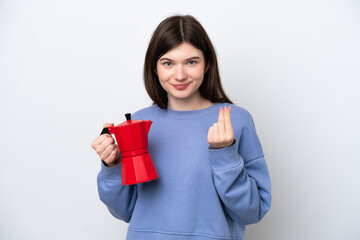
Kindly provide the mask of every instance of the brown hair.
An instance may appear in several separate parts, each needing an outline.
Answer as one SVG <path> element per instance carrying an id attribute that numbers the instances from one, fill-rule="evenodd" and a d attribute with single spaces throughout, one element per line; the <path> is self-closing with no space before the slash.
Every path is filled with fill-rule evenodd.
<path id="1" fill-rule="evenodd" d="M 144 82 L 146 90 L 153 102 L 163 109 L 167 108 L 167 101 L 168 103 L 167 93 L 160 84 L 158 77 L 156 73 L 157 63 L 161 56 L 170 50 L 185 42 L 190 44 L 202 51 L 205 59 L 205 66 L 210 66 L 204 75 L 203 81 L 199 89 L 202 97 L 212 102 L 225 102 L 232 103 L 223 90 L 219 73 L 216 54 L 213 46 L 205 30 L 199 22 L 193 17 L 189 15 L 177 15 L 164 19 L 158 26 L 154 32 L 151 39 L 146 53 L 144 65 Z"/>

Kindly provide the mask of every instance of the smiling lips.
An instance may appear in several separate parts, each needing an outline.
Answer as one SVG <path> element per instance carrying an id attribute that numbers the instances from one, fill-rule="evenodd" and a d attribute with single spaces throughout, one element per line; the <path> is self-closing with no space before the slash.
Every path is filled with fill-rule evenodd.
<path id="1" fill-rule="evenodd" d="M 180 90 L 184 90 L 190 83 L 186 84 L 179 84 L 173 85 L 176 89 Z"/>

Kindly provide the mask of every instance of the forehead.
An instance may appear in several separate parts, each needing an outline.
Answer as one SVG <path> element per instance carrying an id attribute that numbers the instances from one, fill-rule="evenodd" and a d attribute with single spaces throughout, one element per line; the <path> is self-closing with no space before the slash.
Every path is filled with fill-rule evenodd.
<path id="1" fill-rule="evenodd" d="M 170 50 L 163 55 L 160 59 L 164 57 L 176 60 L 177 59 L 184 59 L 192 57 L 198 57 L 203 58 L 203 54 L 202 51 L 192 45 L 188 43 L 181 43 L 181 44 Z"/>

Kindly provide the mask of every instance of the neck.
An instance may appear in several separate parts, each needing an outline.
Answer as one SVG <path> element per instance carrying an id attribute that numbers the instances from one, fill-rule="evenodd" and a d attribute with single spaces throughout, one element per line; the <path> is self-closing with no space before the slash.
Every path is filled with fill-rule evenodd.
<path id="1" fill-rule="evenodd" d="M 206 99 L 201 97 L 202 96 L 198 96 L 198 98 L 194 99 L 168 99 L 168 107 L 174 110 L 179 111 L 190 111 L 203 109 L 209 107 L 215 104 Z"/>

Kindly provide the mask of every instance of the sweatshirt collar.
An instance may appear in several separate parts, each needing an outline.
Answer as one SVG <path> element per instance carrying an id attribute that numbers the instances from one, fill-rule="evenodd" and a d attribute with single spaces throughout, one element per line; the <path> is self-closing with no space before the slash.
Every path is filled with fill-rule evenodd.
<path id="1" fill-rule="evenodd" d="M 174 110 L 168 107 L 167 109 L 162 109 L 157 106 L 158 109 L 164 114 L 170 117 L 178 119 L 183 119 L 200 118 L 205 115 L 213 111 L 219 111 L 220 107 L 227 103 L 219 103 L 219 102 L 209 107 L 197 110 L 187 111 L 180 111 Z"/>

